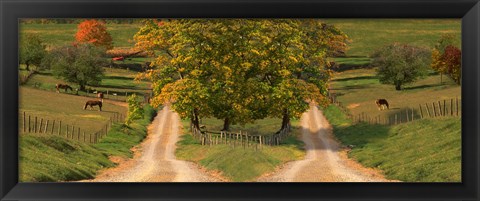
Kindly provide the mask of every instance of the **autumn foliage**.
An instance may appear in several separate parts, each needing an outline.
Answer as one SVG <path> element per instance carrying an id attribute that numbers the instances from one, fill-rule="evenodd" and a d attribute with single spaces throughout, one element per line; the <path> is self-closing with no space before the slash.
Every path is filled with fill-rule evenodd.
<path id="1" fill-rule="evenodd" d="M 107 32 L 106 26 L 103 22 L 92 19 L 93 20 L 86 20 L 82 22 L 78 25 L 78 30 L 75 36 L 77 42 L 80 43 L 89 43 L 94 45 L 98 47 L 103 47 L 107 49 L 108 50 L 113 48 L 113 44 L 111 35 Z"/>
<path id="2" fill-rule="evenodd" d="M 460 84 L 461 78 L 461 50 L 451 45 L 446 47 L 443 55 L 441 55 L 440 59 L 445 67 L 445 71 L 448 76 L 458 84 Z"/>

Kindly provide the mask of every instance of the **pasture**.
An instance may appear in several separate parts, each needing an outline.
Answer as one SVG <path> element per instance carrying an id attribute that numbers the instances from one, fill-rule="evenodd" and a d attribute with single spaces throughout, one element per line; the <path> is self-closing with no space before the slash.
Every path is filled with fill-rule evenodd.
<path id="1" fill-rule="evenodd" d="M 303 148 L 303 142 L 299 141 L 300 131 L 299 120 L 292 120 L 292 130 L 289 137 L 279 146 L 265 146 L 261 149 L 243 148 L 240 146 L 234 148 L 229 145 L 202 146 L 199 142 L 194 139 L 190 133 L 190 124 L 189 120 L 182 120 L 183 128 L 183 134 L 180 141 L 177 144 L 176 156 L 178 159 L 196 162 L 211 171 L 218 172 L 225 178 L 232 181 L 237 182 L 253 181 L 260 176 L 273 171 L 280 165 L 286 162 L 290 161 L 303 159 L 305 155 Z M 237 132 L 241 130 L 262 135 L 270 135 L 275 133 L 279 129 L 280 123 L 280 119 L 267 119 L 257 121 L 253 124 L 248 124 L 244 126 L 232 125 L 231 130 Z M 221 130 L 222 121 L 213 119 L 207 119 L 202 122 L 208 128 L 206 130 L 215 129 Z"/>
<path id="2" fill-rule="evenodd" d="M 352 41 L 349 45 L 350 49 L 346 53 L 348 57 L 356 56 L 357 57 L 368 57 L 376 50 L 384 45 L 396 42 L 405 43 L 418 46 L 432 48 L 441 36 L 441 34 L 450 33 L 457 35 L 459 40 L 461 36 L 461 19 L 321 19 L 327 23 L 336 25 L 337 27 L 348 35 Z M 457 44 L 460 46 L 460 39 Z"/>
<path id="3" fill-rule="evenodd" d="M 34 33 L 39 34 L 41 38 L 50 48 L 55 47 L 72 44 L 73 41 L 75 41 L 75 35 L 77 31 L 77 24 L 20 24 L 19 29 L 20 33 Z M 133 37 L 136 32 L 138 32 L 140 25 L 136 24 L 106 24 L 107 30 L 111 35 L 113 40 L 113 44 L 114 48 L 121 47 L 133 47 L 134 45 Z"/>
<path id="4" fill-rule="evenodd" d="M 105 67 L 104 70 L 105 75 L 100 85 L 95 87 L 91 86 L 87 86 L 88 91 L 79 91 L 79 95 L 95 97 L 94 91 L 103 92 L 106 99 L 126 101 L 126 95 L 130 95 L 135 92 L 143 102 L 143 95 L 146 93 L 150 93 L 150 83 L 146 81 L 133 81 L 138 72 L 132 70 L 112 68 Z M 25 86 L 55 92 L 56 88 L 55 87 L 56 83 L 66 83 L 66 82 L 53 76 L 49 70 L 45 70 L 31 76 Z M 78 85 L 71 83 L 67 83 L 74 88 L 78 88 Z M 74 94 L 70 90 L 66 93 Z M 61 93 L 65 93 L 65 92 L 62 88 Z"/>
<path id="5" fill-rule="evenodd" d="M 366 166 L 382 170 L 387 178 L 409 182 L 461 182 L 461 119 L 454 117 L 444 117 L 433 119 L 424 119 L 392 126 L 362 123 L 354 124 L 337 106 L 331 106 L 323 110 L 324 114 L 330 122 L 333 128 L 335 136 L 345 145 L 353 145 L 353 149 L 349 152 L 349 156 Z"/>
<path id="6" fill-rule="evenodd" d="M 354 116 L 364 113 L 374 117 L 379 116 L 382 118 L 389 118 L 393 115 L 411 107 L 416 110 L 415 118 L 420 118 L 419 105 L 421 104 L 424 111 L 425 107 L 425 103 L 431 104 L 435 102 L 446 100 L 461 98 L 461 87 L 455 84 L 452 80 L 443 75 L 443 83 L 440 85 L 440 75 L 433 72 L 428 76 L 410 85 L 405 85 L 403 90 L 399 91 L 395 90 L 394 85 L 381 84 L 376 76 L 375 68 L 364 68 L 360 69 L 348 70 L 341 72 L 337 72 L 334 77 L 330 85 L 331 91 L 337 95 L 337 100 L 343 104 L 350 112 Z M 382 98 L 386 99 L 389 103 L 391 109 L 380 111 L 374 101 Z M 458 106 L 461 108 L 461 104 Z"/>

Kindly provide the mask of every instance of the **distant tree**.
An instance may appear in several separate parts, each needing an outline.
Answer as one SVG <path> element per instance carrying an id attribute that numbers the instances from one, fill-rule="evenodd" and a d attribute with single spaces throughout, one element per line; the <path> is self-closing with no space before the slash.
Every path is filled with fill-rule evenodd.
<path id="1" fill-rule="evenodd" d="M 20 64 L 25 64 L 26 66 L 26 70 L 30 70 L 30 65 L 40 66 L 41 63 L 46 54 L 45 46 L 39 36 L 34 34 L 25 34 L 20 37 L 20 43 L 19 56 Z"/>
<path id="2" fill-rule="evenodd" d="M 105 23 L 103 22 L 92 19 L 93 20 L 86 20 L 82 22 L 78 25 L 78 30 L 75 36 L 77 42 L 82 43 L 90 43 L 98 47 L 103 47 L 107 49 L 108 50 L 113 48 L 112 38 L 111 36 L 107 31 L 107 29 Z"/>
<path id="3" fill-rule="evenodd" d="M 417 79 L 426 75 L 431 56 L 429 50 L 423 48 L 397 43 L 388 45 L 375 52 L 372 56 L 374 65 L 378 66 L 377 74 L 379 77 L 381 83 L 394 85 L 396 90 L 401 90 L 404 84 L 412 83 L 417 80 Z"/>
<path id="4" fill-rule="evenodd" d="M 461 78 L 461 50 L 453 46 L 447 46 L 444 51 L 443 55 L 441 55 L 440 59 L 445 67 L 445 71 L 448 76 L 458 84 L 460 84 Z"/>
<path id="5" fill-rule="evenodd" d="M 444 60 L 442 60 L 445 49 L 449 46 L 455 47 L 454 46 L 457 42 L 454 34 L 443 34 L 439 40 L 438 39 L 437 43 L 432 51 L 432 59 L 431 68 L 440 73 L 440 83 L 443 83 L 443 75 L 448 73 L 448 68 Z"/>
<path id="6" fill-rule="evenodd" d="M 51 51 L 46 60 L 51 62 L 49 64 L 52 70 L 54 75 L 63 79 L 69 82 L 77 83 L 81 90 L 85 90 L 85 85 L 97 85 L 100 83 L 103 76 L 103 66 L 107 63 L 103 56 L 104 51 L 89 44 L 80 44 L 78 45 L 61 47 Z"/>

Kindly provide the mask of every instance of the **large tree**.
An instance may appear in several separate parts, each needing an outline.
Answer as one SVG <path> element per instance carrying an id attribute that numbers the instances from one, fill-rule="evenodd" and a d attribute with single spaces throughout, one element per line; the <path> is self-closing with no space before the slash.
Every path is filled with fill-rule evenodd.
<path id="1" fill-rule="evenodd" d="M 270 116 L 283 118 L 282 128 L 288 124 L 290 118 L 297 117 L 308 108 L 308 100 L 322 101 L 323 93 L 326 92 L 326 84 L 330 76 L 326 58 L 333 49 L 343 50 L 343 45 L 333 44 L 332 41 L 346 41 L 346 36 L 339 37 L 332 32 L 332 28 L 325 29 L 325 25 L 314 21 L 281 19 L 271 20 L 241 19 L 183 19 L 181 20 L 146 21 L 144 26 L 135 36 L 137 47 L 156 55 L 156 60 L 152 64 L 156 68 L 138 77 L 153 80 L 156 97 L 154 103 L 159 104 L 171 101 L 172 107 L 176 108 L 182 117 L 190 117 L 194 125 L 198 127 L 197 116 L 212 116 L 224 120 L 224 130 L 228 130 L 231 124 L 243 124 Z"/>
<path id="2" fill-rule="evenodd" d="M 25 64 L 26 66 L 26 70 L 30 70 L 30 65 L 40 66 L 41 63 L 46 54 L 45 46 L 39 36 L 34 34 L 24 34 L 26 35 L 21 35 L 20 39 L 19 52 L 19 56 L 20 64 Z"/>
<path id="3" fill-rule="evenodd" d="M 75 37 L 76 41 L 80 43 L 89 43 L 94 45 L 98 47 L 102 47 L 108 50 L 113 48 L 113 44 L 111 35 L 108 32 L 105 23 L 102 22 L 94 19 L 90 19 L 92 20 L 86 20 L 82 22 L 78 25 L 78 29 L 76 34 Z"/>
<path id="4" fill-rule="evenodd" d="M 372 55 L 373 59 L 373 64 L 378 67 L 377 75 L 378 75 L 381 83 L 394 85 L 396 90 L 401 90 L 403 85 L 415 82 L 418 79 L 426 75 L 428 71 L 428 65 L 430 64 L 431 52 L 427 49 L 404 44 L 394 43 L 395 44 L 388 45 L 381 48 Z"/>
<path id="5" fill-rule="evenodd" d="M 80 45 L 69 46 L 65 46 L 52 50 L 48 56 L 49 65 L 52 70 L 54 75 L 61 78 L 66 81 L 75 83 L 79 85 L 80 90 L 85 90 L 85 85 L 97 85 L 100 83 L 103 76 L 103 67 L 106 63 L 104 56 L 104 51 L 89 44 L 78 44 Z"/>

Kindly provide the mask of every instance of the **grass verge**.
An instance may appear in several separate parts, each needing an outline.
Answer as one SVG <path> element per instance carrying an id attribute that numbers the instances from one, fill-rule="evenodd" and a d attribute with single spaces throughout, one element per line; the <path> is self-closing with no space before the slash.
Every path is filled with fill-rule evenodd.
<path id="1" fill-rule="evenodd" d="M 91 179 L 95 177 L 97 171 L 103 168 L 115 166 L 116 164 L 109 160 L 109 156 L 133 157 L 130 149 L 144 139 L 147 133 L 147 127 L 155 115 L 156 111 L 151 106 L 145 106 L 145 113 L 144 118 L 136 121 L 127 127 L 120 124 L 114 124 L 106 137 L 96 144 L 90 144 L 82 143 L 53 135 L 40 136 L 28 135 L 21 135 L 19 139 L 19 178 L 20 182 L 48 182 L 71 181 L 87 179 Z"/>
<path id="2" fill-rule="evenodd" d="M 251 148 L 245 148 L 239 147 L 233 148 L 227 145 L 203 146 L 190 135 L 188 120 L 182 120 L 184 134 L 181 136 L 181 140 L 177 144 L 176 157 L 181 160 L 191 161 L 197 163 L 209 170 L 221 172 L 222 176 L 231 181 L 238 182 L 253 181 L 260 176 L 266 173 L 274 171 L 280 165 L 289 161 L 302 159 L 305 155 L 304 146 L 303 142 L 297 139 L 300 132 L 298 121 L 292 121 L 292 135 L 279 146 L 270 147 L 266 146 L 262 149 L 256 151 Z"/>
<path id="3" fill-rule="evenodd" d="M 364 124 L 366 123 L 353 124 L 337 106 L 330 106 L 323 110 L 326 117 L 333 126 L 335 136 L 345 145 L 354 145 L 353 149 L 349 152 L 349 157 L 353 158 L 365 166 L 381 169 L 388 179 L 394 179 L 409 182 L 461 182 L 461 118 L 447 118 L 425 119 L 397 125 L 393 126 L 375 125 Z"/>

